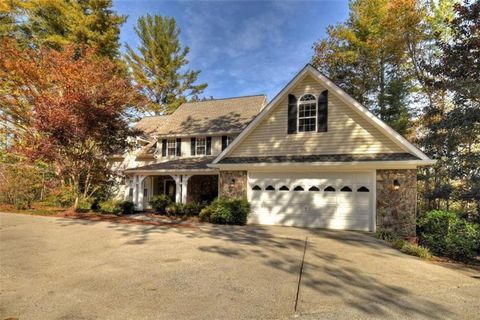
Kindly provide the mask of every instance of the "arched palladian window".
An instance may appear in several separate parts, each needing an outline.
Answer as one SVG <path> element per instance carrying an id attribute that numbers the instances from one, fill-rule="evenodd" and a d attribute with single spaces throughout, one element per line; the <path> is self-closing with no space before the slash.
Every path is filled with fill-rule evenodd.
<path id="1" fill-rule="evenodd" d="M 311 94 L 305 94 L 299 99 L 298 104 L 298 132 L 307 132 L 316 131 L 317 119 L 317 100 L 315 96 Z"/>

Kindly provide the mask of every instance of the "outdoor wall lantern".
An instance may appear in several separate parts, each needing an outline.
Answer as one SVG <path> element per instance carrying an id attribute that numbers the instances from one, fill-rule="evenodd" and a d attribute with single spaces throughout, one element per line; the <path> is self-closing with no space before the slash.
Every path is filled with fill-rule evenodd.
<path id="1" fill-rule="evenodd" d="M 400 184 L 398 180 L 396 178 L 393 182 L 393 187 L 395 191 L 399 190 L 400 186 Z"/>

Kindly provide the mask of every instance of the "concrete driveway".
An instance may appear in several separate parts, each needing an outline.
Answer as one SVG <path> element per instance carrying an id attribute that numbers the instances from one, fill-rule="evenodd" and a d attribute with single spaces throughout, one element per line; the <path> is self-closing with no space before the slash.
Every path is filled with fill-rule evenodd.
<path id="1" fill-rule="evenodd" d="M 402 254 L 364 233 L 254 226 L 240 227 L 210 226 L 172 228 L 8 214 L 0 214 L 0 318 L 41 319 L 281 319 L 290 318 L 321 319 L 390 318 L 470 319 L 480 318 L 480 274 L 470 271 L 460 270 L 424 261 Z M 307 243 L 301 283 L 297 284 L 307 236 Z M 298 290 L 297 312 L 293 312 Z"/>

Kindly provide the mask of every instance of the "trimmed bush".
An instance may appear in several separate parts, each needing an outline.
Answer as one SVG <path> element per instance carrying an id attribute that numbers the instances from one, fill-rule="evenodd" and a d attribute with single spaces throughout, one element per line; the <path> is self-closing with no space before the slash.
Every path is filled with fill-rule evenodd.
<path id="1" fill-rule="evenodd" d="M 122 209 L 120 206 L 120 201 L 114 200 L 105 200 L 107 201 L 100 202 L 99 207 L 100 212 L 103 214 L 112 214 L 119 215 L 122 213 Z"/>
<path id="2" fill-rule="evenodd" d="M 155 195 L 157 196 L 153 196 L 150 200 L 149 203 L 152 207 L 154 211 L 161 214 L 165 213 L 165 208 L 172 203 L 172 201 L 169 196 L 163 195 Z"/>
<path id="3" fill-rule="evenodd" d="M 432 257 L 428 249 L 422 246 L 419 246 L 415 244 L 411 244 L 411 243 L 407 241 L 403 241 L 403 244 L 400 250 L 402 252 L 409 255 L 420 257 L 420 258 L 430 260 Z"/>
<path id="4" fill-rule="evenodd" d="M 428 212 L 417 222 L 420 229 L 421 243 L 430 249 L 436 254 L 450 257 L 458 260 L 472 259 L 476 256 L 479 250 L 480 242 L 480 232 L 478 224 L 474 224 L 458 217 L 457 213 L 437 210 Z"/>
<path id="5" fill-rule="evenodd" d="M 75 209 L 75 211 L 81 213 L 88 212 L 91 210 L 92 204 L 92 200 L 90 199 L 81 198 L 80 200 L 79 198 L 77 205 Z"/>
<path id="6" fill-rule="evenodd" d="M 179 210 L 179 205 L 175 204 L 176 203 L 171 203 L 166 206 L 165 210 L 164 210 L 166 215 L 172 216 L 176 216 L 178 214 Z"/>
<path id="7" fill-rule="evenodd" d="M 384 241 L 390 242 L 394 241 L 397 237 L 396 236 L 391 230 L 385 229 L 378 229 L 375 234 L 375 237 L 379 239 L 386 240 Z"/>
<path id="8" fill-rule="evenodd" d="M 134 203 L 131 201 L 122 201 L 120 204 L 120 206 L 122 214 L 133 214 L 134 212 Z"/>
<path id="9" fill-rule="evenodd" d="M 250 212 L 250 205 L 246 199 L 216 199 L 208 206 L 201 211 L 200 218 L 203 221 L 209 221 L 216 224 L 224 224 L 245 225 L 247 221 L 248 215 Z"/>
<path id="10" fill-rule="evenodd" d="M 199 216 L 200 221 L 206 222 L 210 222 L 210 218 L 212 213 L 212 208 L 209 206 L 207 206 L 200 211 Z"/>

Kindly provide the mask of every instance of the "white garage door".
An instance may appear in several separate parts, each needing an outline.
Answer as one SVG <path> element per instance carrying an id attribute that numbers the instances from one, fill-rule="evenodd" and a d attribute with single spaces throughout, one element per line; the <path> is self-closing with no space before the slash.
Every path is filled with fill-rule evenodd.
<path id="1" fill-rule="evenodd" d="M 319 173 L 279 173 L 249 172 L 248 198 L 252 206 L 251 222 L 256 223 L 318 228 L 373 231 L 373 174 L 369 172 L 361 172 L 335 173 L 331 172 Z"/>

